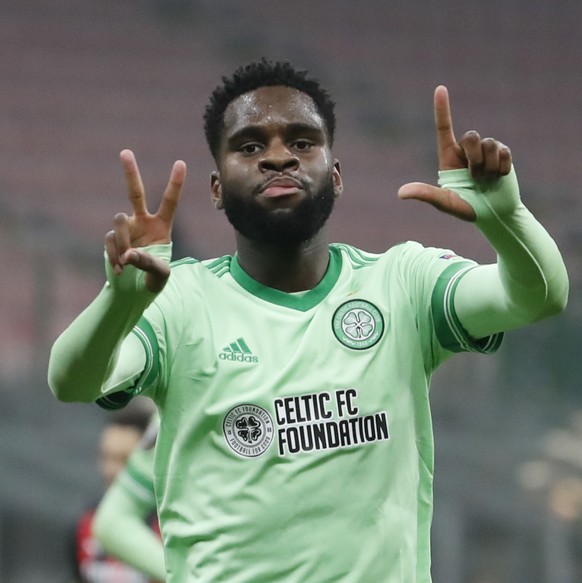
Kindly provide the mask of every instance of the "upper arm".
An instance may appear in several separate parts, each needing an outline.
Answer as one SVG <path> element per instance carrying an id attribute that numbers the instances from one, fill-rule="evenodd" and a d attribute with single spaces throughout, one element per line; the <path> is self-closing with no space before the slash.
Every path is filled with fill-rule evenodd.
<path id="1" fill-rule="evenodd" d="M 425 248 L 418 244 L 409 244 L 402 251 L 400 262 L 400 272 L 415 314 L 417 327 L 427 370 L 433 370 L 452 353 L 466 351 L 485 353 L 494 352 L 500 345 L 502 337 L 494 335 L 486 338 L 474 336 L 466 329 L 457 311 L 455 299 L 459 287 L 466 276 L 478 267 L 474 262 L 458 256 L 449 250 L 433 248 Z"/>
<path id="2" fill-rule="evenodd" d="M 102 393 L 106 394 L 124 389 L 133 386 L 142 373 L 146 365 L 146 353 L 142 344 L 133 332 L 127 336 L 121 345 L 117 361 L 107 380 L 102 389 Z"/>
<path id="3" fill-rule="evenodd" d="M 96 402 L 99 406 L 105 409 L 118 409 L 124 407 L 134 395 L 134 388 L 144 373 L 147 363 L 146 353 L 142 344 L 134 334 L 129 334 L 121 344 L 115 363 L 101 389 L 101 393 Z"/>
<path id="4" fill-rule="evenodd" d="M 498 264 L 479 266 L 467 273 L 459 283 L 455 298 L 455 307 L 461 323 L 472 337 L 478 338 L 503 331 L 519 328 L 537 321 L 552 314 L 551 308 L 546 300 L 547 292 L 543 286 L 533 287 L 523 285 L 507 274 L 503 274 Z"/>

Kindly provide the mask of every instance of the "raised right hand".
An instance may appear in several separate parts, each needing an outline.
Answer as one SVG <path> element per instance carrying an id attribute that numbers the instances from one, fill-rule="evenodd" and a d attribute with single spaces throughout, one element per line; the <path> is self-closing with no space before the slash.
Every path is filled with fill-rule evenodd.
<path id="1" fill-rule="evenodd" d="M 123 166 L 128 193 L 134 213 L 129 217 L 124 213 L 118 213 L 113 219 L 113 229 L 105 235 L 105 246 L 109 261 L 115 274 L 121 274 L 125 265 L 131 265 L 146 272 L 145 282 L 147 290 L 156 293 L 162 290 L 170 275 L 170 267 L 165 261 L 145 252 L 141 248 L 149 245 L 170 243 L 172 226 L 177 206 L 186 175 L 186 164 L 182 161 L 176 161 L 173 165 L 168 183 L 157 212 L 152 215 L 147 208 L 145 192 L 137 163 L 133 151 L 125 149 L 119 154 Z"/>

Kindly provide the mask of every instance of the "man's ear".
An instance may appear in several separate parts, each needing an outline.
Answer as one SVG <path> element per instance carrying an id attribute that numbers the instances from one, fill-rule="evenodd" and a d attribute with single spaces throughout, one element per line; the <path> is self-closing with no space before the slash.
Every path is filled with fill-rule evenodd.
<path id="1" fill-rule="evenodd" d="M 220 180 L 220 173 L 217 171 L 213 171 L 211 174 L 211 198 L 217 210 L 223 210 L 222 192 L 222 188 Z"/>
<path id="2" fill-rule="evenodd" d="M 339 198 L 343 192 L 343 181 L 341 175 L 341 168 L 339 160 L 334 159 L 333 166 L 333 172 L 332 176 L 334 189 L 334 194 L 336 198 Z"/>

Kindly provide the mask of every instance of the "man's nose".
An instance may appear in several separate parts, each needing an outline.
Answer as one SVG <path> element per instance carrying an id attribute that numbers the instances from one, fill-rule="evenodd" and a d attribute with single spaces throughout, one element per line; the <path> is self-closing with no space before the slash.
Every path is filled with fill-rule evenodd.
<path id="1" fill-rule="evenodd" d="M 260 171 L 274 171 L 293 170 L 299 167 L 299 160 L 295 154 L 283 143 L 278 143 L 272 145 L 264 150 L 264 153 L 259 162 Z"/>

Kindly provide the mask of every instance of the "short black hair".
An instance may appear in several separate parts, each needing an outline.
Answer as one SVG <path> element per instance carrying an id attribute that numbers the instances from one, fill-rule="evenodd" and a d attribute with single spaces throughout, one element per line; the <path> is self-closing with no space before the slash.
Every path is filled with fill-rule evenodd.
<path id="1" fill-rule="evenodd" d="M 106 420 L 106 426 L 120 426 L 134 429 L 142 435 L 149 424 L 155 409 L 143 398 L 135 398 L 124 408 L 110 412 Z"/>
<path id="2" fill-rule="evenodd" d="M 319 81 L 309 76 L 307 71 L 297 69 L 287 61 L 270 61 L 263 58 L 259 61 L 247 64 L 236 69 L 230 77 L 222 76 L 222 84 L 217 86 L 211 94 L 204 115 L 204 129 L 207 142 L 211 153 L 215 160 L 218 156 L 222 131 L 224 127 L 224 114 L 229 104 L 241 95 L 262 87 L 282 85 L 296 89 L 311 97 L 324 122 L 330 144 L 333 145 L 335 130 L 335 104 L 332 100 L 328 91 L 322 88 Z"/>

